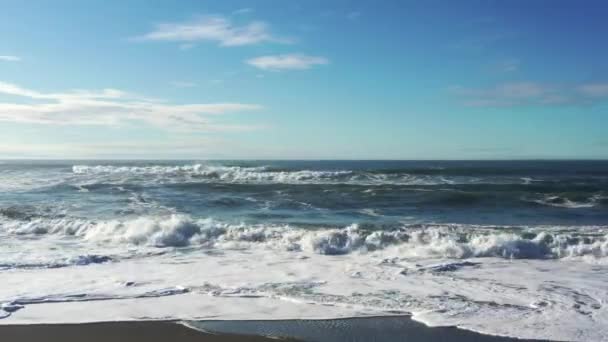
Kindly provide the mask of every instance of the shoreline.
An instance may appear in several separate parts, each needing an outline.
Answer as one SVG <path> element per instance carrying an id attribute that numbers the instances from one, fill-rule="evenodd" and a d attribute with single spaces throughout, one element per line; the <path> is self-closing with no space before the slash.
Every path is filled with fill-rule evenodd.
<path id="1" fill-rule="evenodd" d="M 249 342 L 265 342 L 281 340 L 292 341 L 328 341 L 332 342 L 353 341 L 394 341 L 403 340 L 419 342 L 443 341 L 458 342 L 472 341 L 479 342 L 508 342 L 541 341 L 489 335 L 455 327 L 429 327 L 412 319 L 408 314 L 401 316 L 378 316 L 370 317 L 309 320 L 222 320 L 200 321 L 133 321 L 62 324 L 0 325 L 0 336 L 9 341 L 35 342 L 43 340 L 49 342 L 79 342 L 85 339 L 91 342 L 113 341 L 148 342 L 170 341 L 175 342 L 193 342 L 197 341 L 222 342 L 244 341 Z"/>
<path id="2" fill-rule="evenodd" d="M 133 321 L 131 322 L 110 322 L 67 324 L 51 324 L 5 325 L 0 326 L 0 336 L 7 341 L 32 342 L 40 341 L 53 342 L 79 342 L 83 341 L 92 342 L 120 341 L 139 342 L 162 342 L 166 341 L 179 342 L 235 342 L 239 341 L 250 342 L 263 342 L 276 341 L 276 339 L 258 336 L 231 334 L 219 334 L 205 333 L 188 327 L 176 321 Z"/>

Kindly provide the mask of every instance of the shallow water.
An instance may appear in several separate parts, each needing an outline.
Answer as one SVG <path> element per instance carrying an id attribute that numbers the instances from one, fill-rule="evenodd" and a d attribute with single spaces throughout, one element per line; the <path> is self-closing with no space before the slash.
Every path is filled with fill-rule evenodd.
<path id="1" fill-rule="evenodd" d="M 413 321 L 407 316 L 388 316 L 384 317 L 375 317 L 325 320 L 285 320 L 263 321 L 208 321 L 186 322 L 185 325 L 191 328 L 212 333 L 243 334 L 251 334 L 281 338 L 290 338 L 302 341 L 366 342 L 370 341 L 381 342 L 406 341 L 427 342 L 440 342 L 444 341 L 457 342 L 471 341 L 482 342 L 525 342 L 520 340 L 476 334 L 468 331 L 451 328 L 429 328 L 420 323 Z"/>

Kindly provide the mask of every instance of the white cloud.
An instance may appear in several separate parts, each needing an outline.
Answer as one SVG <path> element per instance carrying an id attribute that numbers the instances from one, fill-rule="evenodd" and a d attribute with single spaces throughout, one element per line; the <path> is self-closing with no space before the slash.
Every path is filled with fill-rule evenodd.
<path id="1" fill-rule="evenodd" d="M 515 82 L 495 85 L 490 87 L 480 88 L 451 87 L 452 92 L 465 98 L 465 104 L 470 106 L 491 107 L 529 105 L 565 105 L 588 104 L 603 100 L 608 99 L 608 83 L 604 83 L 573 85 L 557 85 L 532 82 Z"/>
<path id="2" fill-rule="evenodd" d="M 7 55 L 0 55 L 0 61 L 13 62 L 17 62 L 21 61 L 21 58 L 17 56 Z"/>
<path id="3" fill-rule="evenodd" d="M 154 41 L 192 42 L 201 41 L 213 41 L 217 42 L 222 46 L 235 46 L 252 45 L 267 42 L 287 42 L 287 40 L 278 38 L 272 35 L 267 24 L 261 21 L 253 21 L 245 25 L 240 26 L 235 24 L 229 19 L 225 17 L 216 15 L 217 16 L 205 16 L 193 21 L 178 23 L 166 23 L 158 25 L 155 30 L 146 34 L 138 38 L 143 40 Z"/>
<path id="4" fill-rule="evenodd" d="M 160 100 L 144 98 L 122 91 L 114 89 L 106 89 L 98 91 L 77 90 L 59 93 L 44 93 L 28 89 L 9 83 L 0 82 L 0 94 L 4 94 L 27 98 L 34 102 L 25 104 L 21 101 L 17 103 L 5 102 L 0 102 L 0 121 L 63 125 L 116 125 L 140 122 L 151 124 L 166 129 L 209 131 L 246 130 L 258 127 L 217 123 L 216 117 L 220 114 L 255 110 L 262 107 L 254 104 L 230 103 L 190 104 L 169 104 Z"/>
<path id="5" fill-rule="evenodd" d="M 288 70 L 301 70 L 308 69 L 316 65 L 324 65 L 330 62 L 324 57 L 303 55 L 299 54 L 284 54 L 282 55 L 271 55 L 258 57 L 247 60 L 246 63 L 260 69 L 273 71 Z"/>

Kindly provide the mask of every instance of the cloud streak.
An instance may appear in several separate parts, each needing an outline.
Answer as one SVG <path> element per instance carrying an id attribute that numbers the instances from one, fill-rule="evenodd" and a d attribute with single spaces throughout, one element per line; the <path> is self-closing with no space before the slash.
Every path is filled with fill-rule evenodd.
<path id="1" fill-rule="evenodd" d="M 597 83 L 593 84 L 587 84 L 579 86 L 577 89 L 580 93 L 586 96 L 597 98 L 606 97 L 608 97 L 608 83 Z"/>
<path id="2" fill-rule="evenodd" d="M 254 10 L 251 8 L 243 8 L 233 11 L 233 14 L 236 15 L 240 15 L 252 13 Z"/>
<path id="3" fill-rule="evenodd" d="M 168 104 L 161 100 L 144 98 L 116 89 L 105 89 L 98 91 L 78 90 L 56 93 L 44 93 L 21 87 L 15 84 L 0 82 L 0 94 L 9 95 L 24 98 L 32 103 L 14 102 L 0 102 L 0 121 L 60 125 L 89 125 L 112 126 L 134 123 L 146 123 L 166 129 L 170 129 L 202 131 L 222 131 L 255 129 L 257 127 L 226 124 L 217 121 L 217 117 L 222 114 L 257 110 L 263 107 L 253 104 L 231 103 L 187 104 Z"/>
<path id="4" fill-rule="evenodd" d="M 0 55 L 0 61 L 13 62 L 17 62 L 21 61 L 21 58 L 17 56 L 9 55 Z"/>
<path id="5" fill-rule="evenodd" d="M 453 93 L 463 98 L 465 105 L 477 107 L 505 107 L 531 105 L 544 105 L 548 106 L 563 105 L 588 105 L 601 101 L 608 100 L 608 83 L 581 84 L 579 85 L 557 85 L 534 82 L 514 82 L 512 83 L 505 83 L 483 88 L 469 88 L 458 86 L 451 89 Z"/>
<path id="6" fill-rule="evenodd" d="M 197 83 L 186 81 L 172 81 L 174 82 L 170 82 L 170 85 L 177 88 L 190 88 L 197 87 L 198 85 Z"/>
<path id="7" fill-rule="evenodd" d="M 0 147 L 0 156 L 15 158 L 87 158 L 113 159 L 152 158 L 172 158 L 214 156 L 217 150 L 217 146 L 224 146 L 230 143 L 225 140 L 208 137 L 178 137 L 178 139 L 162 139 L 155 141 L 116 141 L 106 142 L 62 143 L 28 144 L 20 143 L 3 143 Z"/>
<path id="8" fill-rule="evenodd" d="M 157 25 L 156 29 L 136 39 L 150 41 L 186 42 L 209 41 L 217 42 L 220 46 L 231 47 L 236 46 L 253 45 L 268 42 L 283 43 L 287 43 L 288 40 L 275 37 L 270 31 L 268 24 L 261 21 L 253 21 L 240 26 L 223 16 L 216 15 L 212 16 L 205 16 L 189 22 L 173 23 L 165 23 Z"/>
<path id="9" fill-rule="evenodd" d="M 518 71 L 520 67 L 521 62 L 517 59 L 507 59 L 499 62 L 495 66 L 498 71 L 503 72 L 511 72 Z"/>
<path id="10" fill-rule="evenodd" d="M 259 69 L 272 71 L 291 70 L 305 70 L 317 65 L 325 65 L 330 62 L 325 57 L 296 54 L 284 54 L 282 55 L 270 55 L 253 58 L 246 61 L 246 63 Z"/>
<path id="11" fill-rule="evenodd" d="M 356 20 L 361 17 L 361 12 L 357 11 L 352 11 L 347 14 L 347 18 L 350 20 Z"/>

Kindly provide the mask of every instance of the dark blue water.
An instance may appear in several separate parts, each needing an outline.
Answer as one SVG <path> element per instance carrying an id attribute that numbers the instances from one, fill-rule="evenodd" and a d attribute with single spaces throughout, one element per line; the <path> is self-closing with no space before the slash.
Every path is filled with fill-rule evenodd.
<path id="1" fill-rule="evenodd" d="M 94 219 L 117 219 L 174 213 L 185 214 L 198 218 L 211 217 L 232 222 L 286 224 L 302 227 L 333 227 L 357 223 L 375 229 L 387 229 L 407 223 L 448 223 L 498 225 L 599 225 L 608 223 L 608 161 L 169 161 L 141 161 L 135 162 L 113 161 L 5 161 L 0 164 L 0 214 L 11 219 L 27 220 L 36 217 L 68 217 Z"/>

